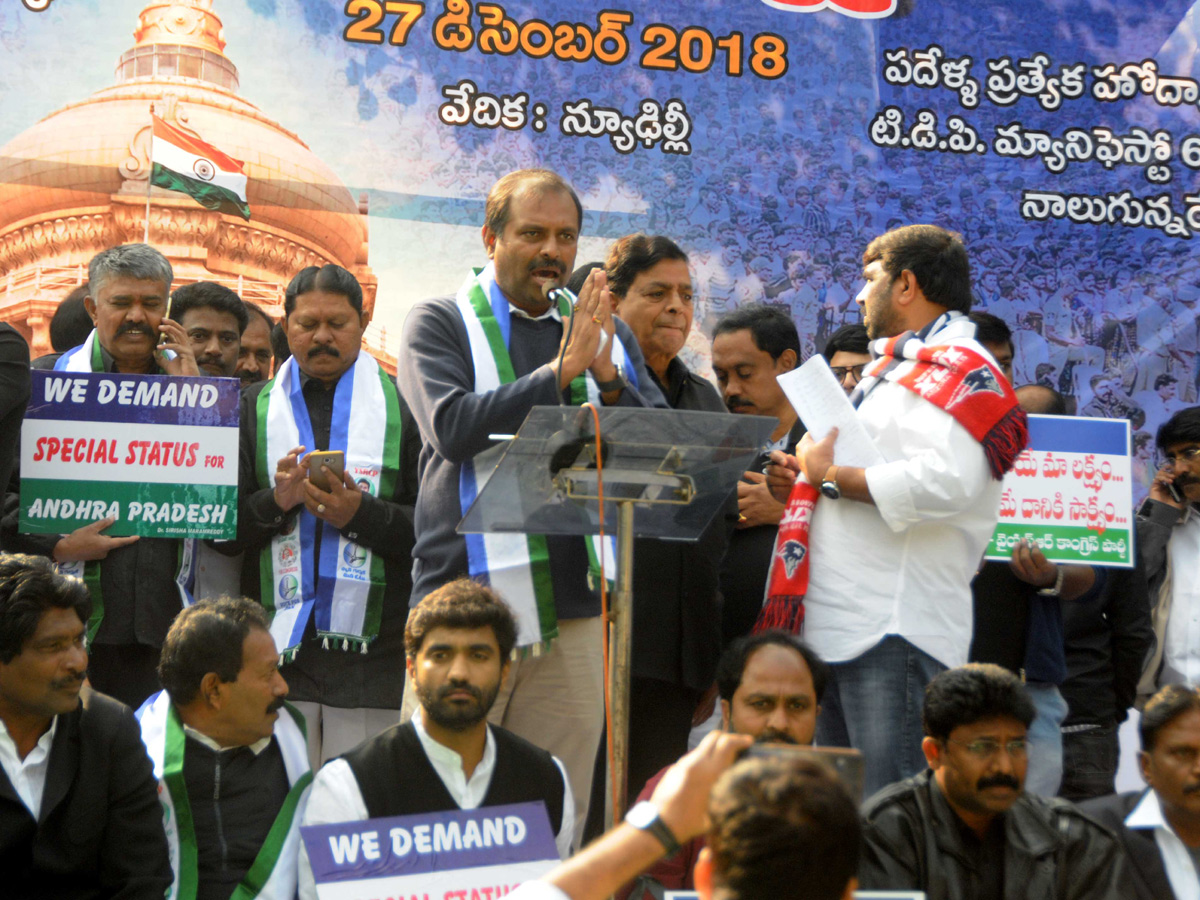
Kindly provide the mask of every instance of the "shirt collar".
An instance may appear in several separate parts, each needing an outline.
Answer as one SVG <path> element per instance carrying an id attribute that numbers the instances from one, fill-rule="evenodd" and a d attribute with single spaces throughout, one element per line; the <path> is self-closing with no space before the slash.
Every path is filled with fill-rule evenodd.
<path id="1" fill-rule="evenodd" d="M 510 301 L 499 286 L 495 279 L 494 262 L 490 262 L 478 274 L 477 279 L 487 295 L 491 305 L 495 308 L 501 303 L 507 304 L 511 315 L 532 321 L 539 321 L 549 319 L 561 322 L 561 315 L 556 303 L 551 303 L 546 312 L 536 316 L 530 314 Z"/>
<path id="2" fill-rule="evenodd" d="M 35 746 L 35 749 L 39 748 L 48 751 L 53 741 L 57 727 L 58 716 L 56 714 L 52 719 L 49 727 L 38 740 Z M 0 739 L 4 740 L 11 744 L 15 753 L 16 748 L 15 741 L 11 736 L 4 721 L 0 718 Z"/>
<path id="3" fill-rule="evenodd" d="M 210 737 L 184 723 L 183 728 L 185 735 L 195 740 L 202 745 L 215 752 L 238 749 L 234 747 L 224 747 Z M 271 734 L 247 746 L 254 756 L 258 756 L 268 745 L 272 739 Z"/>
<path id="4" fill-rule="evenodd" d="M 1171 828 L 1163 815 L 1160 801 L 1154 789 L 1147 789 L 1142 798 L 1126 818 L 1124 823 L 1127 828 L 1136 829 Z"/>
<path id="5" fill-rule="evenodd" d="M 419 705 L 411 720 L 417 736 L 429 758 L 454 766 L 466 777 L 460 754 L 432 738 L 424 728 L 421 709 Z M 476 772 L 483 768 L 490 770 L 495 758 L 495 744 L 490 724 L 486 727 L 485 749 Z"/>

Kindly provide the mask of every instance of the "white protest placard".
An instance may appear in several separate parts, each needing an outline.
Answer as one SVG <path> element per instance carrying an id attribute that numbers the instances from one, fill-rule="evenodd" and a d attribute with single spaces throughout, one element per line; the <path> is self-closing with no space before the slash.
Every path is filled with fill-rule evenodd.
<path id="1" fill-rule="evenodd" d="M 377 900 L 388 897 L 414 900 L 498 900 L 526 881 L 537 879 L 560 862 L 544 803 L 537 802 L 305 827 L 300 830 L 308 853 L 319 900 Z"/>
<path id="2" fill-rule="evenodd" d="M 21 476 L 20 532 L 63 534 L 111 515 L 117 521 L 104 532 L 111 536 L 188 537 L 230 539 L 237 535 L 239 380 L 231 378 L 155 376 L 33 370 L 31 397 L 22 431 L 20 456 Z"/>
<path id="3" fill-rule="evenodd" d="M 986 552 L 987 559 L 1008 560 L 1021 538 L 1035 542 L 1047 558 L 1055 562 L 1125 567 L 1133 567 L 1133 504 L 1129 420 L 1029 415 L 1030 444 L 1005 477 L 998 523 Z"/>

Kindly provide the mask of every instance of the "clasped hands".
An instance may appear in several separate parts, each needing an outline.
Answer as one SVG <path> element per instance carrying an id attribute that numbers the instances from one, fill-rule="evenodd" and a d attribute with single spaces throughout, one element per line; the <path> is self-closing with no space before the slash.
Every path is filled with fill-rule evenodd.
<path id="1" fill-rule="evenodd" d="M 574 378 L 589 370 L 598 382 L 608 382 L 617 378 L 617 369 L 611 357 L 615 327 L 613 320 L 612 298 L 607 286 L 607 277 L 602 269 L 595 269 L 589 275 L 580 291 L 571 319 L 564 322 L 564 336 L 557 355 L 550 365 L 558 377 L 560 390 L 565 390 Z M 600 347 L 602 332 L 607 338 Z"/>
<path id="2" fill-rule="evenodd" d="M 362 502 L 362 493 L 347 471 L 341 481 L 329 477 L 330 491 L 322 490 L 313 484 L 309 477 L 309 465 L 305 452 L 306 448 L 302 445 L 293 449 L 277 462 L 274 496 L 276 504 L 287 513 L 302 503 L 311 514 L 341 530 L 348 524 L 357 512 Z"/>

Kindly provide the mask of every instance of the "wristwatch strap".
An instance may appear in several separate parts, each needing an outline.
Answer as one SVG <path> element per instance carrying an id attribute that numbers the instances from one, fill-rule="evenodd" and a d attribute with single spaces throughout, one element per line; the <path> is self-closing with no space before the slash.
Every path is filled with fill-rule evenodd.
<path id="1" fill-rule="evenodd" d="M 680 850 L 681 846 L 669 827 L 662 819 L 656 807 L 649 801 L 641 801 L 628 811 L 625 818 L 626 822 L 654 836 L 663 846 L 668 856 L 672 856 Z"/>

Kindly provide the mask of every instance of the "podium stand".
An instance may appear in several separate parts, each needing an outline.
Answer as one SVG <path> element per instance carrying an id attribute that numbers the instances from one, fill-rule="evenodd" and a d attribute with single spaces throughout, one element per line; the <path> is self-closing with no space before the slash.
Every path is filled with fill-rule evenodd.
<path id="1" fill-rule="evenodd" d="M 696 541 L 725 503 L 734 486 L 764 446 L 777 423 L 772 418 L 718 413 L 618 407 L 600 409 L 601 458 L 597 460 L 593 412 L 579 407 L 534 407 L 511 442 L 476 457 L 476 472 L 482 484 L 475 501 L 456 529 L 460 533 L 513 532 L 555 535 L 597 535 L 602 521 L 606 535 L 616 537 L 616 587 L 609 609 L 611 659 L 609 673 L 614 759 L 608 775 L 618 789 L 606 791 L 606 827 L 622 818 L 625 806 L 627 765 L 632 618 L 633 537 Z M 500 456 L 493 469 L 489 464 L 493 452 Z M 598 502 L 601 477 L 605 503 Z"/>

